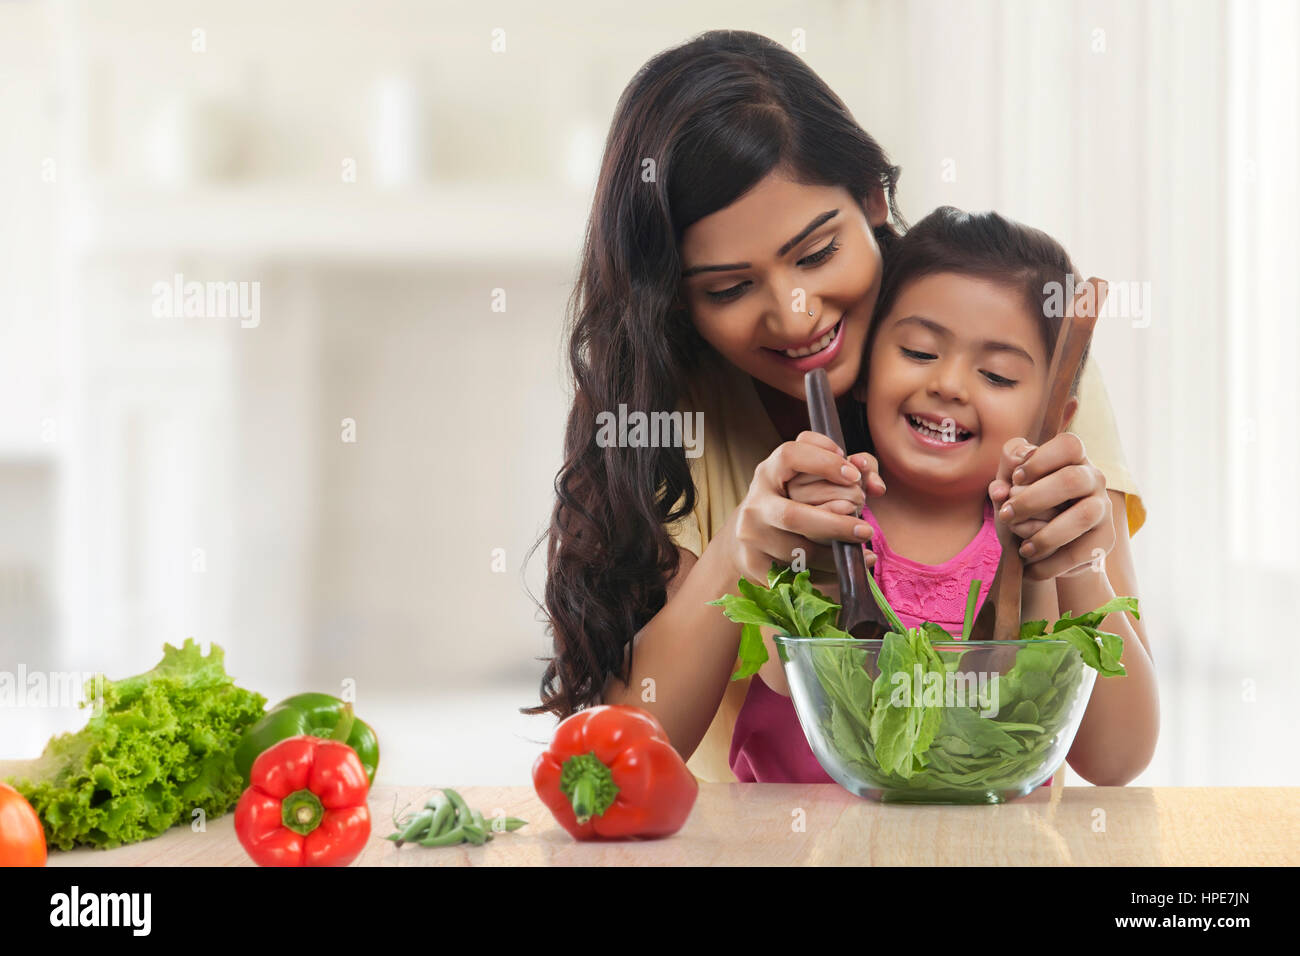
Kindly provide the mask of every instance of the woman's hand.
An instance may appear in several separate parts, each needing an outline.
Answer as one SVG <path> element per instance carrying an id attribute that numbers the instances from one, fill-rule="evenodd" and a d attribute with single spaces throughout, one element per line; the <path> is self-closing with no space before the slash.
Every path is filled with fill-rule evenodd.
<path id="1" fill-rule="evenodd" d="M 1025 560 L 1025 576 L 1038 580 L 1072 577 L 1090 569 L 1115 547 L 1115 534 L 1104 475 L 1088 461 L 1081 438 L 1072 433 L 1062 432 L 1038 448 L 1023 438 L 1012 439 L 1004 445 L 997 476 L 988 488 L 994 509 L 1012 508 L 1010 529 L 1024 541 L 1020 551 Z"/>
<path id="2" fill-rule="evenodd" d="M 806 565 L 816 579 L 836 573 L 829 542 L 833 540 L 864 542 L 871 537 L 871 526 L 859 518 L 865 487 L 874 494 L 883 494 L 883 483 L 878 479 L 874 457 L 864 454 L 854 455 L 852 466 L 831 439 L 807 430 L 794 441 L 781 444 L 757 468 L 746 496 L 735 511 L 732 560 L 739 572 L 751 580 L 765 585 L 770 564 L 791 565 L 798 549 L 804 552 Z"/>
<path id="3" fill-rule="evenodd" d="M 860 516 L 865 503 L 866 495 L 879 496 L 885 493 L 885 485 L 878 472 L 878 464 L 875 457 L 866 453 L 857 453 L 846 460 L 862 476 L 857 485 L 847 487 L 843 484 L 830 482 L 816 474 L 800 474 L 786 483 L 786 493 L 791 500 L 823 508 L 838 514 Z M 810 581 L 833 601 L 840 601 L 838 576 L 834 567 L 832 553 L 830 570 L 815 568 Z M 817 432 L 803 431 L 795 441 L 819 446 L 839 455 L 839 449 L 831 439 Z M 876 560 L 875 554 L 868 549 L 865 553 L 866 566 L 870 568 Z M 813 541 L 815 545 L 828 549 L 830 543 L 829 539 Z"/>

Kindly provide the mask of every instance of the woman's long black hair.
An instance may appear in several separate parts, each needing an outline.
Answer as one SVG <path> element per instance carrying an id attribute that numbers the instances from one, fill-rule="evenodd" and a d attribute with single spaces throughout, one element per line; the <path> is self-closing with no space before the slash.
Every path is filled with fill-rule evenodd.
<path id="1" fill-rule="evenodd" d="M 735 201 L 778 168 L 801 183 L 844 187 L 863 208 L 874 191 L 883 189 L 893 221 L 903 226 L 894 201 L 899 170 L 833 92 L 799 57 L 769 38 L 747 31 L 721 30 L 705 33 L 653 57 L 635 75 L 617 103 L 600 168 L 577 280 L 568 304 L 568 357 L 575 386 L 548 540 L 545 610 L 554 647 L 541 682 L 541 705 L 520 710 L 564 717 L 600 701 L 609 675 L 630 679 L 630 654 L 625 668 L 625 647 L 666 602 L 666 584 L 677 571 L 679 554 L 664 525 L 694 510 L 696 496 L 683 447 L 603 447 L 596 441 L 600 412 L 673 412 L 708 346 L 680 302 L 680 240 L 687 227 Z M 874 231 L 883 255 L 898 234 L 889 222 Z"/>

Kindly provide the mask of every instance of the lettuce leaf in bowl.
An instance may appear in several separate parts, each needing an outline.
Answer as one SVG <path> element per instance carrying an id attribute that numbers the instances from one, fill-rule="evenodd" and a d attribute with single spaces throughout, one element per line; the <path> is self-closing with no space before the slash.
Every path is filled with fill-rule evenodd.
<path id="1" fill-rule="evenodd" d="M 1098 609 L 1078 615 L 1067 612 L 1049 627 L 1045 619 L 1023 623 L 1013 666 L 994 676 L 998 714 L 985 717 L 978 707 L 950 707 L 924 700 L 920 692 L 901 702 L 893 699 L 897 675 L 920 675 L 921 686 L 952 671 L 964 669 L 968 654 L 981 653 L 976 649 L 941 655 L 932 644 L 955 640 L 942 626 L 929 621 L 907 629 L 889 605 L 871 573 L 866 576 L 874 598 L 891 629 L 884 635 L 874 662 L 868 660 L 868 651 L 835 625 L 840 607 L 811 586 L 809 571 L 798 572 L 772 564 L 766 588 L 742 578 L 738 583 L 739 595 L 730 594 L 710 603 L 721 607 L 728 618 L 743 625 L 735 680 L 755 673 L 768 658 L 759 628 L 767 625 L 788 636 L 849 639 L 808 648 L 809 659 L 825 696 L 824 735 L 848 761 L 860 763 L 870 776 L 915 789 L 986 786 L 992 789 L 1012 786 L 1035 767 L 1069 720 L 1069 689 L 1076 686 L 1085 665 L 1104 677 L 1124 676 L 1122 637 L 1099 630 L 1105 617 L 1121 610 L 1139 618 L 1137 598 L 1117 596 Z M 971 581 L 961 640 L 971 633 L 981 581 Z"/>

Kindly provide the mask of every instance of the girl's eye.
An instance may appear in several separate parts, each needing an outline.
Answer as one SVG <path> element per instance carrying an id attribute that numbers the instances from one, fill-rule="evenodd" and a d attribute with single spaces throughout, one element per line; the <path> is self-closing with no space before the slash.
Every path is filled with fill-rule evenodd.
<path id="1" fill-rule="evenodd" d="M 798 264 L 819 265 L 831 258 L 840 247 L 837 235 L 823 248 L 801 259 Z M 736 286 L 717 292 L 706 292 L 707 297 L 715 301 L 729 301 L 740 295 L 747 283 L 741 283 Z"/>
<path id="2" fill-rule="evenodd" d="M 1006 378 L 990 372 L 982 372 L 990 382 L 990 383 L 998 387 L 1009 388 L 1017 384 L 1017 381 Z M 910 358 L 917 360 L 928 360 L 936 358 L 936 355 L 906 348 L 900 347 L 901 351 Z"/>

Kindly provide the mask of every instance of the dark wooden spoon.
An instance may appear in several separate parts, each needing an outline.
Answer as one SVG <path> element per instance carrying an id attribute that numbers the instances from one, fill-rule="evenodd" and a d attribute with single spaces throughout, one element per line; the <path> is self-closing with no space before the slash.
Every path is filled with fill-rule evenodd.
<path id="1" fill-rule="evenodd" d="M 889 628 L 869 589 L 862 544 L 832 540 L 831 545 L 834 556 L 840 589 L 841 606 L 837 626 L 858 638 L 881 639 Z M 805 373 L 805 389 L 811 430 L 827 436 L 846 451 L 837 409 L 824 367 Z"/>
<path id="2" fill-rule="evenodd" d="M 1030 436 L 1034 446 L 1040 446 L 1060 433 L 1071 384 L 1078 371 L 1107 293 L 1107 282 L 1094 277 L 1081 284 L 1062 324 L 1048 373 L 1048 389 Z M 1024 541 L 1013 533 L 1005 522 L 997 518 L 995 522 L 1002 555 L 997 571 L 969 635 L 971 641 L 1015 640 L 1020 637 L 1024 560 L 1018 552 Z"/>

